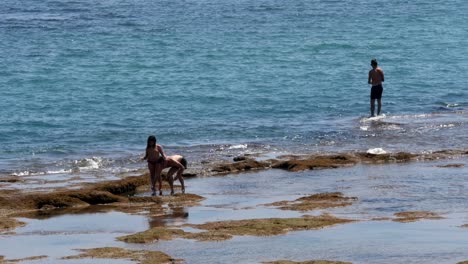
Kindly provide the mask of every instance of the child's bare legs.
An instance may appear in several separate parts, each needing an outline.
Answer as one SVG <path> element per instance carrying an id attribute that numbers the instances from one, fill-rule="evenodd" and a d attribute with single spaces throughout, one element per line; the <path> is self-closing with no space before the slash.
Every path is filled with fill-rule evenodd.
<path id="1" fill-rule="evenodd" d="M 175 179 L 173 180 L 179 179 L 180 183 L 181 183 L 181 187 L 182 193 L 185 193 L 185 189 L 184 180 L 182 174 L 184 170 L 184 167 L 182 167 L 177 169 L 177 175 Z"/>
<path id="2" fill-rule="evenodd" d="M 180 182 L 182 187 L 182 193 L 186 193 L 185 192 L 184 180 L 182 174 L 184 170 L 184 166 L 179 163 L 176 163 L 179 165 L 175 165 L 178 167 L 171 167 L 167 174 L 168 180 L 170 182 L 171 188 L 171 194 L 175 193 L 174 192 L 173 187 L 173 182 L 178 179 L 179 179 Z M 173 175 L 177 172 L 177 176 L 174 178 L 173 179 Z"/>
<path id="3" fill-rule="evenodd" d="M 171 195 L 175 194 L 174 193 L 174 190 L 173 185 L 174 181 L 173 176 L 175 172 L 177 172 L 178 169 L 173 167 L 168 171 L 167 175 L 167 179 L 169 183 L 171 190 Z"/>
<path id="4" fill-rule="evenodd" d="M 178 178 L 181 184 L 182 188 L 182 193 L 185 193 L 185 189 L 184 180 L 182 174 L 182 172 L 185 170 L 181 169 L 178 172 L 177 178 Z"/>
<path id="5" fill-rule="evenodd" d="M 152 195 L 154 196 L 156 194 L 155 192 L 156 174 L 155 176 L 156 170 L 155 165 L 148 163 L 148 167 L 150 174 L 151 185 Z"/>

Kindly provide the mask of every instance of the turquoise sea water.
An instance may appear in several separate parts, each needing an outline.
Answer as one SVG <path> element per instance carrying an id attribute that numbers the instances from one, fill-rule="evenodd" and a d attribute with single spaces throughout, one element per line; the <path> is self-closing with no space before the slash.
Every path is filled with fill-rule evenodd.
<path id="1" fill-rule="evenodd" d="M 22 175 L 76 171 L 80 169 L 115 171 L 138 165 L 136 160 L 144 150 L 147 136 L 154 133 L 169 154 L 182 153 L 195 161 L 209 157 L 234 155 L 241 152 L 289 152 L 296 153 L 365 150 L 378 147 L 388 151 L 431 151 L 441 149 L 467 147 L 468 107 L 467 87 L 468 71 L 468 3 L 464 1 L 415 0 L 375 1 L 360 0 L 352 1 L 283 1 L 208 0 L 188 1 L 109 0 L 101 1 L 25 1 L 3 0 L 0 11 L 0 175 L 13 174 Z M 368 122 L 364 117 L 369 116 L 369 87 L 366 82 L 370 59 L 376 57 L 385 72 L 383 107 L 384 119 Z"/>

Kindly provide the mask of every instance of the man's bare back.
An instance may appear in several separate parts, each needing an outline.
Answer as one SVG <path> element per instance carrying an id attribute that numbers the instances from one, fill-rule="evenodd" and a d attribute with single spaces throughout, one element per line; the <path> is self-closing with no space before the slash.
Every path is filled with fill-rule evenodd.
<path id="1" fill-rule="evenodd" d="M 368 83 L 373 85 L 374 86 L 382 84 L 383 81 L 384 83 L 384 75 L 383 70 L 379 67 L 374 68 L 376 69 L 371 69 L 369 72 L 369 78 Z"/>
<path id="2" fill-rule="evenodd" d="M 187 162 L 183 156 L 179 155 L 175 155 L 171 156 L 168 156 L 164 165 L 164 168 L 170 168 L 170 169 L 167 173 L 167 174 L 166 178 L 169 183 L 171 190 L 171 194 L 174 194 L 173 182 L 178 179 L 179 179 L 180 182 L 182 186 L 181 185 L 182 193 L 185 193 L 185 188 L 183 176 L 182 174 L 184 170 L 187 166 Z M 175 173 L 177 177 L 173 178 L 173 176 Z"/>

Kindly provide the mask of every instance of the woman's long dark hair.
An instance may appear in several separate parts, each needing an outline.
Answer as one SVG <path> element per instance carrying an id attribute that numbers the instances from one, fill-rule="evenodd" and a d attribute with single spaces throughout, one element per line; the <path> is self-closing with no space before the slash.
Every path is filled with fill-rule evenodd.
<path id="1" fill-rule="evenodd" d="M 152 135 L 148 137 L 147 142 L 147 149 L 151 147 L 155 147 L 150 145 L 152 141 L 153 143 L 154 141 L 155 146 L 157 141 L 155 136 L 153 135 Z"/>
<path id="2" fill-rule="evenodd" d="M 152 143 L 150 142 L 154 142 L 155 146 L 157 141 L 155 136 L 153 135 L 152 135 L 148 137 L 147 142 L 147 148 L 146 148 L 147 150 L 151 147 L 153 146 L 149 145 Z M 146 151 L 145 155 L 143 159 L 147 159 L 147 153 L 148 155 L 147 151 Z"/>

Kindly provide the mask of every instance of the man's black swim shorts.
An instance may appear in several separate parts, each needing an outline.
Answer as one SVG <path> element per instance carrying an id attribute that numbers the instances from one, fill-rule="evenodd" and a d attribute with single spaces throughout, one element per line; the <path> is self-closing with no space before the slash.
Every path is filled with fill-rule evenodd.
<path id="1" fill-rule="evenodd" d="M 381 84 L 375 86 L 372 86 L 371 90 L 371 94 L 370 95 L 371 99 L 381 99 L 383 91 L 383 88 Z"/>

